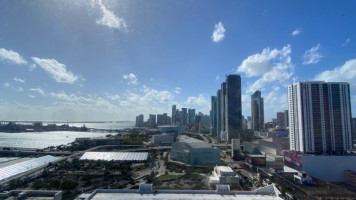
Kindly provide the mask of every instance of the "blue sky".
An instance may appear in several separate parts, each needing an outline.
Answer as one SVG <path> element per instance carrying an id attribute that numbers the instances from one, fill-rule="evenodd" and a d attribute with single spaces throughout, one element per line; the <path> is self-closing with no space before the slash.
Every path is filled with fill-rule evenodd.
<path id="1" fill-rule="evenodd" d="M 141 114 L 171 112 L 171 105 L 176 104 L 178 108 L 189 107 L 208 114 L 210 107 L 210 96 L 214 95 L 227 74 L 237 73 L 242 75 L 242 85 L 243 115 L 250 116 L 250 95 L 257 89 L 261 90 L 265 101 L 265 119 L 269 121 L 276 116 L 276 112 L 287 109 L 287 85 L 297 81 L 312 80 L 337 81 L 347 81 L 351 84 L 353 113 L 355 117 L 356 87 L 356 37 L 356 22 L 356 1 L 179 1 L 137 0 L 119 1 L 109 0 L 17 1 L 5 0 L 0 2 L 0 120 L 133 120 L 136 115 Z"/>

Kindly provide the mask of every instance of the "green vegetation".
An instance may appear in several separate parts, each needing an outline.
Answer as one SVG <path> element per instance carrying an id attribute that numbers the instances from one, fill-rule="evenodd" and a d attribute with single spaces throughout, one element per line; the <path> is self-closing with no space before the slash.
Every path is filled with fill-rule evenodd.
<path id="1" fill-rule="evenodd" d="M 178 178 L 182 176 L 183 175 L 174 175 L 164 174 L 166 175 L 162 175 L 158 177 L 157 178 L 158 181 L 164 181 L 173 180 Z"/>
<path id="2" fill-rule="evenodd" d="M 125 145 L 141 145 L 144 143 L 142 142 L 147 142 L 149 139 L 148 134 L 133 133 L 129 133 L 124 136 L 124 141 Z"/>

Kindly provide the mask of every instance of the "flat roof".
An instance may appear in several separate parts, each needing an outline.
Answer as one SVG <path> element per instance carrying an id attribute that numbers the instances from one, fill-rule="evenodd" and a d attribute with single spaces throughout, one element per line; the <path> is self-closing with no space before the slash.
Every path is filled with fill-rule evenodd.
<path id="1" fill-rule="evenodd" d="M 178 139 L 180 142 L 184 142 L 185 143 L 193 148 L 211 148 L 213 147 L 209 144 L 205 142 L 204 141 L 189 137 L 185 135 L 182 135 L 178 137 Z"/>
<path id="2" fill-rule="evenodd" d="M 223 172 L 232 172 L 234 171 L 230 168 L 232 167 L 224 166 L 216 166 L 217 169 Z"/>
<path id="3" fill-rule="evenodd" d="M 46 156 L 45 156 L 37 158 L 22 162 L 11 165 L 1 168 L 0 169 L 0 181 L 7 179 L 14 176 L 31 170 L 36 168 L 44 166 L 51 162 L 58 160 L 58 158 L 48 155 Z"/>
<path id="4" fill-rule="evenodd" d="M 83 154 L 83 156 L 79 159 L 82 160 L 97 160 L 112 161 L 110 160 L 119 161 L 143 161 L 147 160 L 148 154 L 148 152 L 87 152 Z"/>

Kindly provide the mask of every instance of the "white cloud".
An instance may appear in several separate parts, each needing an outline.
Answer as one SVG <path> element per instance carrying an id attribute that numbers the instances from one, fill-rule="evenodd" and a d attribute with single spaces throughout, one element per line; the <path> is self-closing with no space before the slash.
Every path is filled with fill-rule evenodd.
<path id="1" fill-rule="evenodd" d="M 30 94 L 29 96 L 28 94 L 28 97 L 33 98 L 33 99 L 37 97 L 35 96 Z"/>
<path id="2" fill-rule="evenodd" d="M 199 112 L 208 113 L 209 113 L 211 103 L 210 99 L 206 97 L 203 94 L 199 94 L 197 97 L 193 96 L 188 96 L 186 101 L 183 104 L 184 106 L 197 109 Z"/>
<path id="3" fill-rule="evenodd" d="M 350 41 L 350 38 L 345 39 L 347 40 L 342 44 L 342 46 L 346 46 Z"/>
<path id="4" fill-rule="evenodd" d="M 282 93 L 281 89 L 277 86 L 274 86 L 270 92 L 266 95 L 264 97 L 265 120 L 266 122 L 276 117 L 276 112 L 280 112 L 285 110 L 288 109 L 287 101 L 288 103 L 287 96 L 287 89 L 284 89 Z"/>
<path id="5" fill-rule="evenodd" d="M 223 40 L 225 36 L 225 31 L 226 31 L 222 23 L 220 22 L 217 24 L 215 24 L 215 28 L 213 32 L 212 38 L 213 42 L 219 42 Z"/>
<path id="6" fill-rule="evenodd" d="M 176 87 L 175 90 L 175 92 L 176 94 L 180 94 L 182 90 L 180 87 Z"/>
<path id="7" fill-rule="evenodd" d="M 106 94 L 108 98 L 112 100 L 116 100 L 120 99 L 120 96 L 116 94 L 117 95 L 114 95 Z"/>
<path id="8" fill-rule="evenodd" d="M 321 58 L 324 57 L 320 54 L 319 49 L 320 51 L 320 43 L 318 43 L 318 44 L 310 49 L 306 50 L 306 52 L 305 52 L 303 57 L 304 59 L 303 64 L 314 64 L 319 63 Z"/>
<path id="9" fill-rule="evenodd" d="M 0 48 L 0 60 L 2 61 L 6 61 L 10 63 L 19 64 L 27 64 L 27 61 L 18 53 L 14 51 L 5 49 L 4 48 Z"/>
<path id="10" fill-rule="evenodd" d="M 119 29 L 124 28 L 126 31 L 127 27 L 125 20 L 123 18 L 119 18 L 111 11 L 106 8 L 102 2 L 102 0 L 99 0 L 98 2 L 101 10 L 102 12 L 102 16 L 101 18 L 96 20 L 96 23 L 102 25 L 106 26 L 110 28 L 111 28 Z"/>
<path id="11" fill-rule="evenodd" d="M 66 65 L 63 64 L 54 59 L 41 59 L 36 57 L 32 57 L 33 61 L 37 64 L 48 73 L 49 73 L 52 78 L 58 82 L 62 82 L 70 84 L 72 84 L 78 80 L 78 76 L 72 74 L 74 73 L 71 72 L 66 70 Z"/>
<path id="12" fill-rule="evenodd" d="M 215 79 L 215 81 L 218 81 L 220 78 L 218 74 Z"/>
<path id="13" fill-rule="evenodd" d="M 29 71 L 33 71 L 36 67 L 36 64 L 32 63 L 34 64 L 29 65 Z"/>
<path id="14" fill-rule="evenodd" d="M 314 80 L 332 82 L 338 82 L 336 81 L 344 82 L 348 82 L 350 85 L 352 90 L 356 92 L 356 59 L 353 59 L 346 61 L 342 66 L 334 68 L 333 70 L 326 70 L 322 72 L 315 76 Z"/>
<path id="15" fill-rule="evenodd" d="M 24 91 L 23 90 L 23 88 L 21 87 L 17 87 L 19 88 L 15 91 L 20 92 Z"/>
<path id="16" fill-rule="evenodd" d="M 138 85 L 138 80 L 135 74 L 131 73 L 130 74 L 124 75 L 123 76 L 124 79 L 127 80 L 128 80 L 128 85 Z"/>
<path id="17" fill-rule="evenodd" d="M 32 91 L 37 92 L 43 96 L 46 96 L 46 93 L 40 88 L 31 88 L 28 90 Z"/>
<path id="18" fill-rule="evenodd" d="M 300 28 L 298 28 L 294 30 L 291 34 L 292 36 L 296 36 L 300 34 L 302 31 L 302 29 Z"/>
<path id="19" fill-rule="evenodd" d="M 5 82 L 3 85 L 3 87 L 7 88 L 11 86 L 10 85 L 8 82 Z"/>
<path id="20" fill-rule="evenodd" d="M 294 73 L 294 68 L 291 62 L 291 56 L 290 58 L 291 51 L 291 47 L 289 44 L 279 50 L 267 48 L 263 49 L 262 53 L 252 55 L 245 59 L 238 68 L 237 72 L 241 72 L 245 73 L 248 77 L 259 76 L 263 76 L 257 80 L 251 85 L 247 88 L 247 92 L 253 92 L 259 89 L 263 88 L 265 83 L 276 81 L 282 82 L 289 79 Z"/>
<path id="21" fill-rule="evenodd" d="M 25 83 L 25 80 L 15 77 L 14 76 L 14 80 L 21 83 Z"/>

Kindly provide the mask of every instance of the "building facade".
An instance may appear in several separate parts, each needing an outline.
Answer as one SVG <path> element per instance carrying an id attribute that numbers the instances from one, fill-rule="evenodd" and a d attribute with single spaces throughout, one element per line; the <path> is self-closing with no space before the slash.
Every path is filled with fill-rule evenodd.
<path id="1" fill-rule="evenodd" d="M 290 150 L 302 152 L 313 153 L 333 152 L 340 153 L 352 149 L 351 116 L 350 88 L 348 83 L 340 82 L 324 82 L 315 81 L 311 82 L 299 82 L 288 86 L 288 108 L 289 116 Z"/>
<path id="2" fill-rule="evenodd" d="M 263 128 L 264 122 L 264 104 L 263 99 L 261 96 L 261 91 L 257 90 L 251 97 L 251 116 L 252 122 L 251 120 L 252 129 L 257 131 Z"/>
<path id="3" fill-rule="evenodd" d="M 229 143 L 232 139 L 240 139 L 240 132 L 242 129 L 242 112 L 241 91 L 241 79 L 240 75 L 234 74 L 232 75 L 227 75 L 226 78 L 226 84 L 225 111 L 225 127 L 228 135 L 228 139 Z"/>

